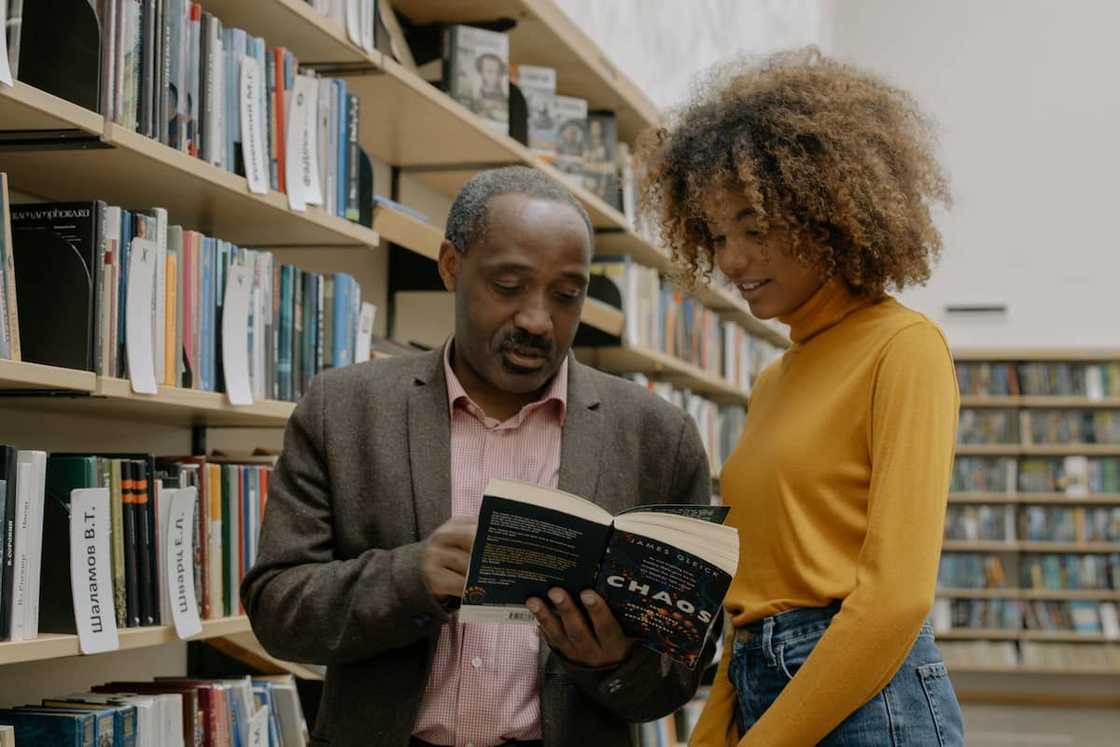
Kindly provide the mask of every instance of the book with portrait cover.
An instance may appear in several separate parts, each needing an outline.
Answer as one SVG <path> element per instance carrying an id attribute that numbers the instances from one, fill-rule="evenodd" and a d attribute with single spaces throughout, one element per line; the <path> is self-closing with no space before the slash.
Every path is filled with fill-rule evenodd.
<path id="1" fill-rule="evenodd" d="M 590 501 L 565 492 L 514 481 L 492 479 L 484 494 L 459 619 L 466 623 L 535 623 L 535 618 L 524 605 L 529 596 L 547 600 L 547 590 L 560 586 L 575 597 L 585 589 L 595 589 L 605 600 L 627 636 L 692 668 L 696 665 L 738 565 L 738 532 L 722 524 L 728 510 L 725 506 L 643 505 L 615 516 Z"/>
<path id="2" fill-rule="evenodd" d="M 503 33 L 462 25 L 450 25 L 444 29 L 443 78 L 447 85 L 449 94 L 457 101 L 481 117 L 489 128 L 502 135 L 509 135 L 509 37 Z"/>

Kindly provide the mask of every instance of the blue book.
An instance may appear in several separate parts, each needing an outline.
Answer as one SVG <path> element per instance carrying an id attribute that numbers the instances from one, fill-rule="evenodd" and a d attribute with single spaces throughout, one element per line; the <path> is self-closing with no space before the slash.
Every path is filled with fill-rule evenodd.
<path id="1" fill-rule="evenodd" d="M 73 714 L 88 714 L 94 718 L 94 734 L 95 744 L 99 747 L 121 747 L 116 739 L 115 726 L 115 710 L 101 706 L 61 708 L 42 706 L 21 706 L 16 710 L 24 710 L 37 713 L 48 713 L 55 712 Z"/>
<path id="2" fill-rule="evenodd" d="M 98 747 L 97 736 L 97 720 L 95 714 L 89 713 L 3 709 L 0 713 L 0 724 L 13 725 L 17 745 L 51 745 L 51 747 Z"/>
<path id="3" fill-rule="evenodd" d="M 279 327 L 277 359 L 277 378 L 279 385 L 279 398 L 286 401 L 293 400 L 291 383 L 292 365 L 292 314 L 293 292 L 293 267 L 289 265 L 281 265 L 280 274 L 280 286 Z"/>
<path id="4" fill-rule="evenodd" d="M 335 85 L 338 91 L 339 114 L 337 118 L 337 131 L 338 166 L 335 186 L 336 194 L 336 215 L 344 218 L 347 199 L 349 143 L 348 132 L 348 88 L 346 82 L 342 80 L 335 80 Z"/>
<path id="5" fill-rule="evenodd" d="M 254 699 L 257 709 L 264 707 L 269 708 L 268 729 L 268 740 L 270 747 L 278 747 L 281 743 L 281 734 L 278 715 L 272 691 L 272 684 L 268 682 L 254 681 L 253 686 Z"/>
<path id="6" fill-rule="evenodd" d="M 138 709 L 133 705 L 121 703 L 117 704 L 91 703 L 76 698 L 68 700 L 57 699 L 43 701 L 43 707 L 53 710 L 82 711 L 98 714 L 99 718 L 107 712 L 113 713 L 113 747 L 136 747 L 138 738 Z"/>
<path id="7" fill-rule="evenodd" d="M 344 329 L 346 309 L 347 281 L 348 276 L 343 273 L 333 273 L 334 289 L 333 305 L 329 311 L 332 316 L 331 360 L 334 367 L 342 367 L 350 364 L 345 359 Z"/>

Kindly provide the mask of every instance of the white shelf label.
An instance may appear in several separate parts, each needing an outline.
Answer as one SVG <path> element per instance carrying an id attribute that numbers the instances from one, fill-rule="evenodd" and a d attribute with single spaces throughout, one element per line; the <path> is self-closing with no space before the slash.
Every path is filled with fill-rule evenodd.
<path id="1" fill-rule="evenodd" d="M 71 491 L 70 548 L 72 594 L 80 649 L 83 654 L 93 654 L 117 650 L 119 646 L 112 582 L 112 568 L 110 560 L 111 527 L 110 508 L 110 492 L 107 487 Z"/>
<path id="2" fill-rule="evenodd" d="M 233 264 L 229 269 L 225 293 L 222 324 L 222 351 L 226 390 L 230 403 L 234 405 L 253 405 L 253 396 L 250 382 L 248 341 L 249 323 L 249 304 L 252 286 L 251 269 Z"/>
<path id="3" fill-rule="evenodd" d="M 193 531 L 198 492 L 196 487 L 176 489 L 166 489 L 161 492 L 161 500 L 168 500 L 170 504 L 164 566 L 166 573 L 164 587 L 170 596 L 170 605 L 177 634 L 182 640 L 198 634 L 202 631 L 194 585 L 194 535 Z"/>
<path id="4" fill-rule="evenodd" d="M 267 194 L 270 186 L 265 138 L 264 121 L 265 113 L 258 110 L 261 100 L 260 88 L 262 81 L 260 66 L 255 58 L 243 54 L 240 69 L 240 99 L 243 157 L 250 191 L 257 194 Z"/>
<path id="5" fill-rule="evenodd" d="M 127 293 L 126 338 L 126 354 L 132 391 L 143 394 L 158 394 L 154 366 L 151 311 L 153 299 L 157 247 L 153 240 L 134 238 L 131 244 Z"/>

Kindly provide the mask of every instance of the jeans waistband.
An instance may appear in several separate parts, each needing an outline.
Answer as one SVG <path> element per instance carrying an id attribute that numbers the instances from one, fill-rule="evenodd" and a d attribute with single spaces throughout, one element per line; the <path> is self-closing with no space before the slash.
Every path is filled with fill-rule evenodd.
<path id="1" fill-rule="evenodd" d="M 779 634 L 818 623 L 827 623 L 838 613 L 841 607 L 841 602 L 837 601 L 825 607 L 815 608 L 797 608 L 789 610 L 751 622 L 737 630 L 752 636 L 760 635 L 768 628 L 771 634 Z"/>

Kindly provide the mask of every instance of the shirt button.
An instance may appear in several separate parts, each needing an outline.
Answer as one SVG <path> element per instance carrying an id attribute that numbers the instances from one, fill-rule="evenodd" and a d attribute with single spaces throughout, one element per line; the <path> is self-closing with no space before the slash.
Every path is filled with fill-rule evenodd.
<path id="1" fill-rule="evenodd" d="M 471 664 L 473 668 L 478 669 L 482 666 L 482 659 L 476 656 L 471 660 Z"/>

